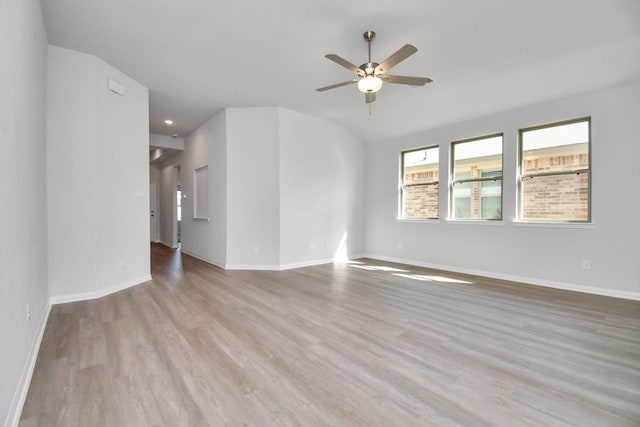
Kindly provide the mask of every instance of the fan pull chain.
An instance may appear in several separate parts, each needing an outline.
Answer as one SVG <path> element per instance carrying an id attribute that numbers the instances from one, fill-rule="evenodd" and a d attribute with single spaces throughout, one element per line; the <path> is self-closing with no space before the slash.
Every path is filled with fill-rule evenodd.
<path id="1" fill-rule="evenodd" d="M 368 105 L 369 109 L 368 116 L 368 120 L 372 120 L 372 103 L 369 103 Z"/>

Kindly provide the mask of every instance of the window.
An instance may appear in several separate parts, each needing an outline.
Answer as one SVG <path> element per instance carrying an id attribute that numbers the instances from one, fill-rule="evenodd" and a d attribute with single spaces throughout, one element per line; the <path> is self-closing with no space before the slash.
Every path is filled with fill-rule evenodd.
<path id="1" fill-rule="evenodd" d="M 401 170 L 400 213 L 401 218 L 410 219 L 437 219 L 439 207 L 438 201 L 439 183 L 439 146 L 433 146 L 401 152 Z"/>
<path id="2" fill-rule="evenodd" d="M 451 207 L 450 215 L 451 219 L 474 220 L 502 220 L 502 164 L 503 136 L 501 134 L 455 142 L 452 143 L 452 160 Z"/>
<path id="3" fill-rule="evenodd" d="M 177 221 L 181 221 L 182 217 L 182 194 L 181 190 L 177 190 L 176 195 L 177 195 L 176 200 L 177 200 L 176 205 L 176 207 Z"/>
<path id="4" fill-rule="evenodd" d="M 526 221 L 581 222 L 590 222 L 590 118 L 581 119 L 520 130 L 520 160 L 519 193 L 519 220 Z"/>
<path id="5" fill-rule="evenodd" d="M 194 206 L 193 210 L 194 214 L 194 219 L 200 219 L 209 220 L 209 201 L 208 178 L 208 166 L 204 166 L 194 170 L 194 191 L 193 189 L 194 196 L 193 200 Z"/>

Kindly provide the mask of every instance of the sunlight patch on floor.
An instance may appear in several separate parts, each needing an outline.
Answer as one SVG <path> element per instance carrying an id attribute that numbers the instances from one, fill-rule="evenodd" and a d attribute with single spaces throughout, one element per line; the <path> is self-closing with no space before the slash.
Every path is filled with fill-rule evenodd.
<path id="1" fill-rule="evenodd" d="M 441 276 L 426 275 L 410 274 L 393 274 L 396 276 L 402 277 L 415 280 L 424 281 L 433 281 L 449 283 L 470 284 L 473 282 Z"/>
<path id="2" fill-rule="evenodd" d="M 397 272 L 408 272 L 408 270 L 405 270 L 391 267 L 383 266 L 361 265 L 352 265 L 352 267 L 358 268 L 366 270 L 375 271 Z"/>

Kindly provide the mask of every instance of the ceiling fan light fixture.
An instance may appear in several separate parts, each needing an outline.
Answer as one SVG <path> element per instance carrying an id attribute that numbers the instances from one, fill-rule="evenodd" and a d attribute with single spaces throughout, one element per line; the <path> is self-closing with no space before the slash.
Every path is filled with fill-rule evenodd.
<path id="1" fill-rule="evenodd" d="M 356 77 L 346 81 L 322 87 L 316 89 L 316 91 L 321 92 L 357 83 L 359 91 L 365 94 L 365 103 L 371 107 L 371 103 L 376 100 L 376 93 L 382 88 L 383 83 L 398 84 L 413 86 L 422 86 L 432 81 L 429 77 L 422 77 L 390 75 L 386 74 L 389 70 L 412 55 L 417 52 L 417 48 L 410 44 L 406 44 L 380 63 L 372 61 L 371 56 L 371 43 L 375 37 L 375 32 L 371 31 L 367 31 L 362 35 L 367 42 L 368 56 L 368 62 L 358 66 L 336 54 L 333 53 L 325 55 L 326 58 L 347 69 L 356 74 Z"/>
<path id="2" fill-rule="evenodd" d="M 374 75 L 367 75 L 359 80 L 357 84 L 360 91 L 364 93 L 374 93 L 380 90 L 382 86 L 382 80 L 378 77 Z"/>

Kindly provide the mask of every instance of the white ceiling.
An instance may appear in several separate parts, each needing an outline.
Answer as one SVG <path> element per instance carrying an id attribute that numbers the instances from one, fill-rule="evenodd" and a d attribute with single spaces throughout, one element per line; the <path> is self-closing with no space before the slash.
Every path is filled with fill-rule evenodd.
<path id="1" fill-rule="evenodd" d="M 376 141 L 527 104 L 602 87 L 640 80 L 640 0 L 327 0 L 319 1 L 285 0 L 254 1 L 232 0 L 42 0 L 49 43 L 96 55 L 150 88 L 150 130 L 154 133 L 184 137 L 224 107 L 279 106 L 346 124 L 366 141 Z M 394 68 L 391 74 L 429 76 L 435 81 L 422 88 L 386 84 L 373 105 L 373 119 L 368 121 L 368 109 L 354 84 L 318 94 L 315 88 L 350 79 L 353 74 L 323 57 L 328 53 L 336 53 L 357 65 L 366 62 L 366 44 L 361 33 L 370 29 L 378 33 L 372 49 L 373 61 L 380 62 L 407 42 L 417 46 L 418 52 Z M 176 121 L 171 128 L 163 123 L 165 117 Z"/>

